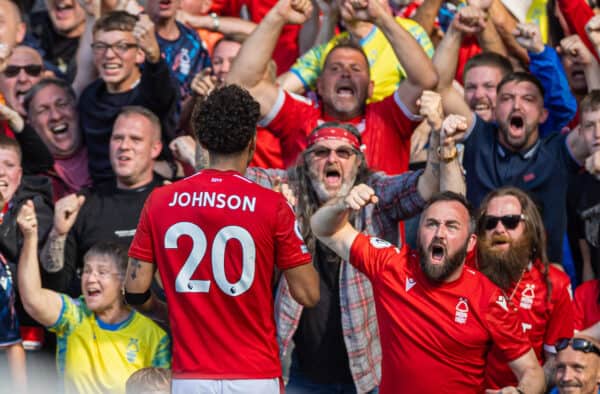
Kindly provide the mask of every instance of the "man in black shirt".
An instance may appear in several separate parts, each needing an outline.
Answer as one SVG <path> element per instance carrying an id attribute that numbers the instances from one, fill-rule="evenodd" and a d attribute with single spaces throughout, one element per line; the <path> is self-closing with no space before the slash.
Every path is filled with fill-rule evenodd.
<path id="1" fill-rule="evenodd" d="M 54 273 L 50 276 L 53 286 L 61 291 L 67 291 L 73 283 L 77 269 L 81 267 L 83 256 L 90 247 L 100 241 L 113 241 L 129 246 L 135 232 L 141 211 L 147 197 L 153 189 L 164 182 L 152 172 L 154 163 L 162 148 L 160 137 L 160 120 L 146 108 L 139 107 L 125 107 L 116 120 L 110 140 L 110 163 L 116 175 L 116 180 L 101 184 L 85 195 L 71 194 L 56 202 L 55 210 L 54 225 L 41 257 L 41 263 L 45 270 Z"/>

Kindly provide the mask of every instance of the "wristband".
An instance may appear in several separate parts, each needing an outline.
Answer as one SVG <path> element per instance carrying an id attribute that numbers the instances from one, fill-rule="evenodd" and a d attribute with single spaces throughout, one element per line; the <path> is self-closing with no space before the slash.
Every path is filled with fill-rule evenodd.
<path id="1" fill-rule="evenodd" d="M 149 288 L 146 292 L 142 293 L 130 293 L 126 291 L 125 292 L 125 299 L 128 305 L 143 305 L 151 296 L 151 291 Z"/>
<path id="2" fill-rule="evenodd" d="M 220 26 L 220 23 L 218 15 L 214 12 L 212 12 L 208 15 L 212 18 L 213 24 L 212 30 L 214 31 L 218 31 Z"/>

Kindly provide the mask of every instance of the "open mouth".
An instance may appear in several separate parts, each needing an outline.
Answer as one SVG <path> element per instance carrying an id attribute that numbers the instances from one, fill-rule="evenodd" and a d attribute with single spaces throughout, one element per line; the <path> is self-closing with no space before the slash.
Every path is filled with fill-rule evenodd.
<path id="1" fill-rule="evenodd" d="M 8 186 L 8 182 L 4 180 L 0 180 L 0 188 L 7 188 Z"/>
<path id="2" fill-rule="evenodd" d="M 522 116 L 518 114 L 515 114 L 511 116 L 510 121 L 510 127 L 513 132 L 519 132 L 523 129 L 524 125 L 524 121 Z"/>
<path id="3" fill-rule="evenodd" d="M 345 80 L 342 81 L 336 85 L 335 89 L 335 93 L 339 96 L 344 97 L 354 97 L 356 92 L 354 86 L 352 86 L 351 81 Z"/>
<path id="4" fill-rule="evenodd" d="M 63 17 L 65 17 L 73 10 L 74 6 L 72 3 L 62 2 L 58 2 L 60 3 L 56 3 L 54 9 L 56 16 L 60 19 Z"/>
<path id="5" fill-rule="evenodd" d="M 172 0 L 161 0 L 159 3 L 159 8 L 162 10 L 171 8 L 170 7 L 172 2 L 170 1 Z"/>
<path id="6" fill-rule="evenodd" d="M 28 93 L 29 89 L 25 90 L 16 90 L 15 92 L 15 96 L 17 100 L 18 103 L 19 101 L 19 104 L 24 105 L 25 98 L 27 93 Z"/>
<path id="7" fill-rule="evenodd" d="M 334 169 L 329 169 L 325 171 L 325 181 L 327 185 L 338 185 L 341 181 L 341 174 L 338 170 Z"/>
<path id="8" fill-rule="evenodd" d="M 444 260 L 446 254 L 446 250 L 444 246 L 438 243 L 437 243 L 430 245 L 430 261 L 434 264 L 441 264 Z"/>
<path id="9" fill-rule="evenodd" d="M 102 292 L 98 289 L 88 289 L 87 293 L 88 297 L 95 297 L 100 295 L 101 293 Z"/>
<path id="10" fill-rule="evenodd" d="M 64 123 L 61 123 L 50 127 L 50 131 L 55 135 L 59 135 L 64 134 L 68 131 L 68 124 Z"/>

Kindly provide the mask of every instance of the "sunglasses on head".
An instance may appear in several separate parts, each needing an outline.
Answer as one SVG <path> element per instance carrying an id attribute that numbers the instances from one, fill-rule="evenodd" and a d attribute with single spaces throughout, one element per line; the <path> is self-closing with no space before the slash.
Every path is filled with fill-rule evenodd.
<path id="1" fill-rule="evenodd" d="M 600 356 L 600 349 L 596 346 L 590 341 L 582 338 L 561 338 L 556 342 L 555 346 L 557 351 L 561 351 L 565 349 L 570 344 L 573 349 L 579 351 L 586 353 L 592 352 Z"/>
<path id="2" fill-rule="evenodd" d="M 325 158 L 329 157 L 332 151 L 334 151 L 337 157 L 343 159 L 349 159 L 352 155 L 356 154 L 356 151 L 350 147 L 340 147 L 336 149 L 332 149 L 324 147 L 317 147 L 309 151 L 313 154 L 318 158 Z"/>
<path id="3" fill-rule="evenodd" d="M 511 230 L 515 229 L 518 226 L 519 222 L 525 220 L 526 218 L 524 214 L 516 214 L 514 215 L 495 216 L 489 215 L 484 215 L 482 218 L 485 230 L 491 230 L 497 227 L 498 222 L 502 222 L 503 225 L 506 229 Z"/>
<path id="4" fill-rule="evenodd" d="M 40 75 L 42 71 L 42 65 L 29 64 L 31 65 L 18 66 L 16 65 L 8 65 L 3 72 L 6 77 L 14 77 L 19 74 L 21 70 L 24 70 L 29 76 L 36 77 Z"/>

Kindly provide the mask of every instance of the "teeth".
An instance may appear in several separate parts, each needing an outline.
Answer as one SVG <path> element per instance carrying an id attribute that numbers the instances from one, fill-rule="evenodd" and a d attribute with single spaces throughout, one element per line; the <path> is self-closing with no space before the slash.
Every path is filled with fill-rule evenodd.
<path id="1" fill-rule="evenodd" d="M 5 181 L 0 181 L 0 187 L 7 187 L 8 185 L 9 184 Z"/>
<path id="2" fill-rule="evenodd" d="M 103 65 L 103 68 L 106 69 L 116 69 L 120 68 L 120 66 L 115 64 L 107 64 Z"/>
<path id="3" fill-rule="evenodd" d="M 54 133 L 61 133 L 66 131 L 68 127 L 66 124 L 61 124 L 50 128 L 50 130 Z"/>

